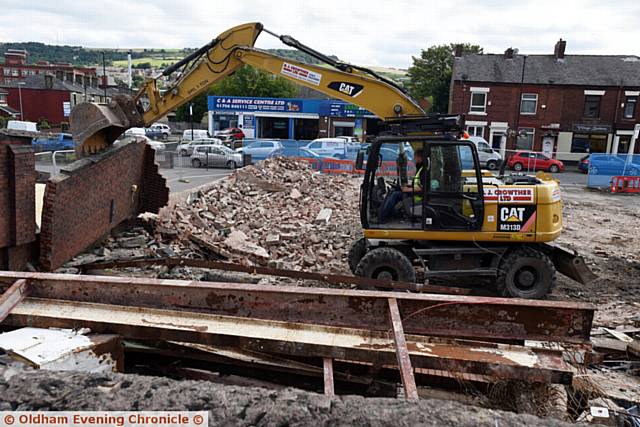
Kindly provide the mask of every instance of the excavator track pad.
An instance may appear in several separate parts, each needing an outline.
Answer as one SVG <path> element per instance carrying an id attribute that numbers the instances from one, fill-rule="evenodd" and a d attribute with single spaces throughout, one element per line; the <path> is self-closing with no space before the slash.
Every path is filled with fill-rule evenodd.
<path id="1" fill-rule="evenodd" d="M 109 104 L 81 103 L 75 106 L 70 115 L 70 129 L 76 144 L 76 153 L 81 157 L 97 153 L 110 147 L 119 136 L 129 128 L 143 125 L 142 116 L 136 107 L 136 103 L 133 97 L 126 95 L 116 95 Z"/>

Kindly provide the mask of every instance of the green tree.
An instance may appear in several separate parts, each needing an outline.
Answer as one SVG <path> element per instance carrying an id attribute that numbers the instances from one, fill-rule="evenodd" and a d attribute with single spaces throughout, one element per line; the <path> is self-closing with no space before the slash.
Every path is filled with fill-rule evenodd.
<path id="1" fill-rule="evenodd" d="M 285 98 L 295 96 L 297 91 L 295 85 L 284 78 L 278 77 L 264 71 L 256 69 L 250 66 L 244 66 L 230 76 L 213 85 L 207 92 L 198 96 L 192 101 L 194 105 L 193 110 L 194 121 L 199 122 L 208 109 L 207 100 L 207 95 L 230 96 L 259 97 Z M 188 103 L 176 109 L 176 118 L 180 121 L 189 121 L 189 112 Z"/>
<path id="2" fill-rule="evenodd" d="M 430 111 L 437 112 L 447 112 L 449 99 L 449 89 L 453 66 L 454 52 L 456 44 L 448 44 L 444 45 L 433 46 L 425 50 L 421 51 L 420 57 L 413 57 L 413 65 L 409 68 L 408 73 L 409 80 L 407 83 L 407 87 L 412 97 L 418 101 L 425 98 L 429 99 L 432 106 Z M 477 45 L 468 44 L 463 44 L 463 54 L 468 53 L 483 53 L 483 48 Z"/>

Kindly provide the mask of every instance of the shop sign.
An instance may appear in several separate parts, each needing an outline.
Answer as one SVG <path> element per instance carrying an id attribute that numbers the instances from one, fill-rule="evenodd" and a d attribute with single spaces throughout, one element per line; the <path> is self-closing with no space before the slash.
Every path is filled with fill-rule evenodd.
<path id="1" fill-rule="evenodd" d="M 293 112 L 295 113 L 302 112 L 302 101 L 282 98 L 254 98 L 232 97 L 225 97 L 211 96 L 209 99 L 209 110 L 222 111 L 226 110 L 230 111 L 267 112 Z"/>

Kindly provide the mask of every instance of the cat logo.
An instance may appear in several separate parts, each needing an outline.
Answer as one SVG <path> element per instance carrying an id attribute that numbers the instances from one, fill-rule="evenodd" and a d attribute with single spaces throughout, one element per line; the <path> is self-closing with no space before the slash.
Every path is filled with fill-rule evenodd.
<path id="1" fill-rule="evenodd" d="M 363 90 L 363 86 L 355 83 L 334 81 L 329 84 L 328 87 L 336 91 L 354 98 L 358 96 Z"/>
<path id="2" fill-rule="evenodd" d="M 506 222 L 522 222 L 525 208 L 521 207 L 502 207 L 500 211 L 500 217 L 501 221 Z"/>

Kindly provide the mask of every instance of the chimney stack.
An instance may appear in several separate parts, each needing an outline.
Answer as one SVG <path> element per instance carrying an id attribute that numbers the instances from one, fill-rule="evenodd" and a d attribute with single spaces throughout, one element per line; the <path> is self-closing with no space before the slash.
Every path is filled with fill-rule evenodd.
<path id="1" fill-rule="evenodd" d="M 514 53 L 514 49 L 510 47 L 511 48 L 506 49 L 504 53 L 504 58 L 507 59 L 513 59 Z"/>
<path id="2" fill-rule="evenodd" d="M 560 38 L 558 42 L 555 45 L 554 51 L 554 55 L 556 60 L 560 59 L 564 59 L 565 55 L 566 41 L 565 41 Z"/>
<path id="3" fill-rule="evenodd" d="M 456 44 L 454 50 L 454 57 L 459 58 L 462 56 L 463 52 L 463 45 L 461 44 Z"/>

